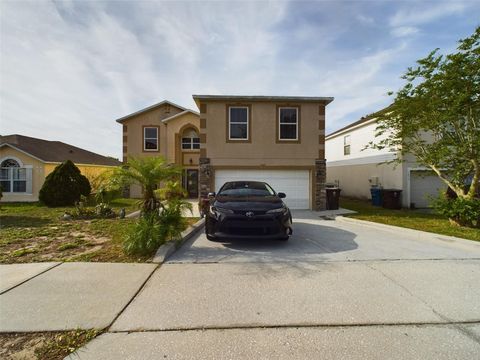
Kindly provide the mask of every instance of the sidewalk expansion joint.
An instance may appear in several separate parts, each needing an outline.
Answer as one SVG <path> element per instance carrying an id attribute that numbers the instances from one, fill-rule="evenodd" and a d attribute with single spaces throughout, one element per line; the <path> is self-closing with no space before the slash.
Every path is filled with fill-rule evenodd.
<path id="1" fill-rule="evenodd" d="M 293 258 L 294 259 L 282 259 L 282 261 L 221 261 L 226 258 L 214 261 L 168 261 L 163 264 L 166 265 L 187 265 L 194 264 L 192 265 L 229 264 L 287 264 L 291 262 L 312 263 L 366 263 L 389 262 L 425 262 L 448 261 L 480 261 L 480 258 L 403 258 L 381 259 L 357 259 L 335 260 L 330 259 L 328 260 L 301 260 Z"/>
<path id="2" fill-rule="evenodd" d="M 473 332 L 460 325 L 464 323 L 459 323 L 455 322 L 451 319 L 441 313 L 425 300 L 413 293 L 412 291 L 392 277 L 387 275 L 382 271 L 376 267 L 365 264 L 365 266 L 372 270 L 380 273 L 384 277 L 395 285 L 399 287 L 405 291 L 411 296 L 419 301 L 429 308 L 435 315 L 441 319 L 446 323 L 452 324 L 456 329 L 474 341 L 480 344 L 480 337 Z"/>
<path id="3" fill-rule="evenodd" d="M 142 283 L 141 285 L 131 298 L 127 303 L 119 312 L 109 324 L 105 327 L 105 331 L 108 332 L 108 331 L 115 322 L 122 314 L 128 307 L 137 297 L 143 290 L 145 287 L 147 283 L 156 271 L 160 268 L 161 268 L 162 264 L 156 264 L 156 265 L 151 272 L 147 277 Z"/>
<path id="4" fill-rule="evenodd" d="M 351 328 L 374 327 L 408 327 L 412 326 L 419 327 L 455 327 L 465 325 L 480 325 L 480 318 L 475 320 L 443 322 L 413 322 L 391 323 L 386 322 L 368 323 L 353 323 L 349 324 L 343 323 L 317 324 L 309 324 L 301 323 L 297 324 L 257 325 L 244 325 L 238 326 L 234 325 L 230 326 L 202 326 L 196 327 L 176 328 L 154 329 L 124 330 L 117 330 L 109 331 L 109 333 L 127 333 L 160 332 L 180 332 L 195 331 L 218 330 L 241 330 L 264 329 L 273 329 L 316 328 L 320 329 L 335 328 Z"/>
<path id="5" fill-rule="evenodd" d="M 28 278 L 21 282 L 15 285 L 0 292 L 0 295 L 2 295 L 6 293 L 35 278 L 57 267 L 63 264 L 63 262 L 61 262 L 59 263 L 54 265 L 40 272 L 29 278 Z"/>

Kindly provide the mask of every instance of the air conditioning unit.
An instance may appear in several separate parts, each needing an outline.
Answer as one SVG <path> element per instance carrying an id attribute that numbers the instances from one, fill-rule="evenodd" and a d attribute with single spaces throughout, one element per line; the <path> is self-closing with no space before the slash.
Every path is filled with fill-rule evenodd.
<path id="1" fill-rule="evenodd" d="M 378 176 L 374 176 L 369 178 L 369 182 L 371 186 L 379 186 L 380 183 L 379 178 Z"/>

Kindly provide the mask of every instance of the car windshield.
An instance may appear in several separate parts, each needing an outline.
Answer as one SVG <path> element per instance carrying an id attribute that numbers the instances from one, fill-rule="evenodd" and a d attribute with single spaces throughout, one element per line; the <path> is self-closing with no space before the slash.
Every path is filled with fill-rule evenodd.
<path id="1" fill-rule="evenodd" d="M 268 184 L 260 182 L 242 181 L 238 181 L 232 182 L 225 183 L 219 191 L 219 195 L 228 196 L 270 196 L 275 195 L 275 192 Z"/>

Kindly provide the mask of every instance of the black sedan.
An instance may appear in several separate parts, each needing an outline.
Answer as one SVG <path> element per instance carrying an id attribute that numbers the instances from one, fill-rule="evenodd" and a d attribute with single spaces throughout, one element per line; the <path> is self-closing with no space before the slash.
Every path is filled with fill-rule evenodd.
<path id="1" fill-rule="evenodd" d="M 287 240 L 292 233 L 292 217 L 289 209 L 281 199 L 287 196 L 283 193 L 276 193 L 267 183 L 254 181 L 235 181 L 225 183 L 218 192 L 208 194 L 211 199 L 208 213 L 206 215 L 206 221 L 205 230 L 208 240 L 217 240 L 237 238 L 261 238 Z"/>

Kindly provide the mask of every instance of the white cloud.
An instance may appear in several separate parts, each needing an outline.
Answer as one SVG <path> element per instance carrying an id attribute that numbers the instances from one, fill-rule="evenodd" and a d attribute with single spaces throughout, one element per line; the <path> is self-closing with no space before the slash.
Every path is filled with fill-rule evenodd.
<path id="1" fill-rule="evenodd" d="M 389 22 L 391 26 L 396 27 L 411 25 L 421 25 L 446 16 L 462 13 L 468 6 L 468 2 L 454 1 L 441 1 L 435 2 L 429 1 L 427 2 L 418 2 L 406 3 L 409 8 L 399 10 L 395 15 L 390 18 Z"/>
<path id="2" fill-rule="evenodd" d="M 396 37 L 404 37 L 408 36 L 413 35 L 419 32 L 419 29 L 415 27 L 407 26 L 400 26 L 402 27 L 397 27 L 392 29 L 391 34 Z"/>
<path id="3" fill-rule="evenodd" d="M 398 12 L 385 31 L 361 44 L 356 43 L 362 39 L 361 29 L 371 31 L 381 23 L 372 11 L 366 12 L 369 16 L 358 15 L 358 8 L 335 3 L 235 2 L 59 2 L 5 2 L 0 2 L 1 47 L 0 58 L 0 125 L 2 134 L 15 133 L 66 142 L 107 155 L 121 156 L 121 127 L 113 120 L 164 99 L 195 108 L 191 95 L 195 93 L 335 96 L 335 100 L 328 108 L 327 129 L 332 130 L 357 119 L 351 117 L 374 111 L 388 103 L 385 92 L 398 86 L 398 66 L 410 55 L 407 40 L 417 26 L 403 22 L 422 20 L 414 14 Z M 317 14 L 326 15 L 320 20 L 316 20 Z"/>

